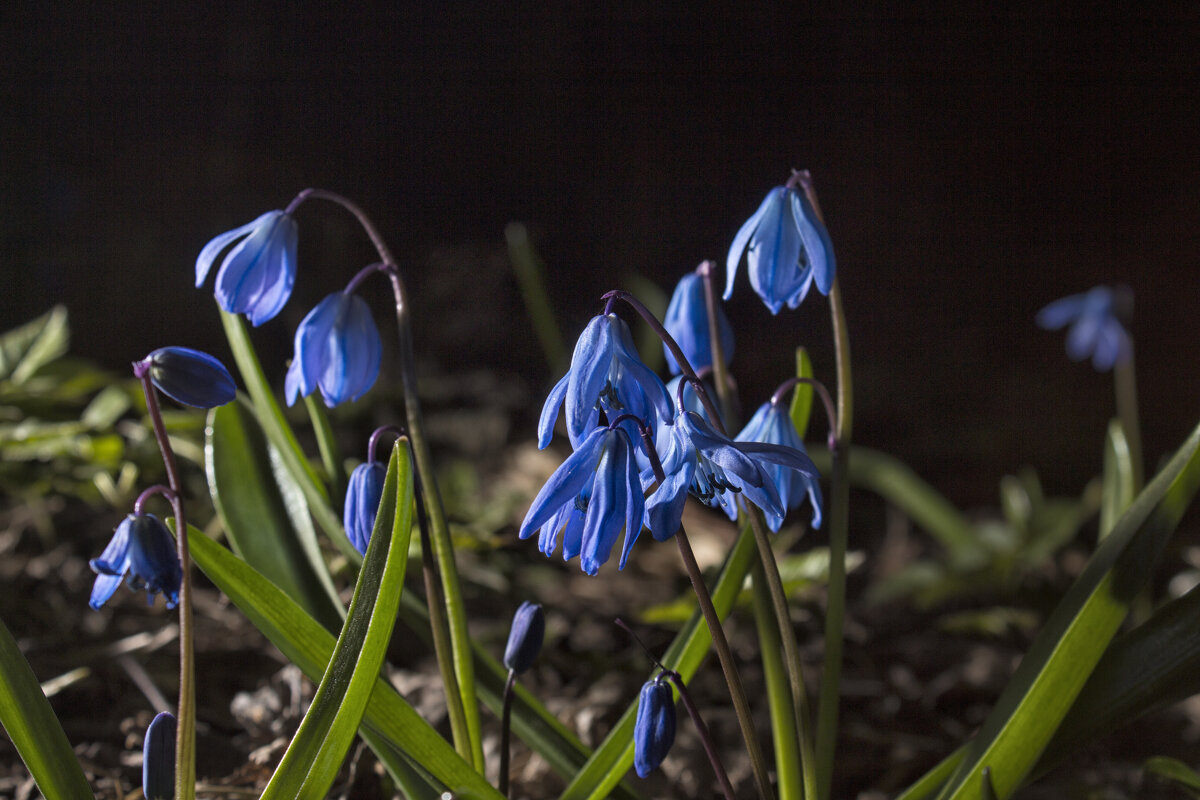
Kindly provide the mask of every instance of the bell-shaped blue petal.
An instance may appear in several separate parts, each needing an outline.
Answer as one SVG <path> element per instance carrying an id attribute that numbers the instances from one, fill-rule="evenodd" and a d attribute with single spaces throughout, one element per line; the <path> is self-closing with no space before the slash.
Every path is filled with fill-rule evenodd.
<path id="1" fill-rule="evenodd" d="M 292 406 L 299 397 L 309 395 L 319 387 L 326 406 L 333 407 L 348 400 L 356 400 L 371 388 L 378 375 L 382 353 L 380 337 L 367 304 L 354 293 L 339 292 L 327 296 L 302 321 L 295 334 L 294 355 L 285 380 L 287 403 Z"/>
<path id="2" fill-rule="evenodd" d="M 148 601 L 153 602 L 154 595 L 160 592 L 164 595 L 168 608 L 173 608 L 178 601 L 178 592 L 183 577 L 172 535 L 154 515 L 130 514 L 117 527 L 112 538 L 99 558 L 90 560 L 90 566 L 97 576 L 89 602 L 91 608 L 98 609 L 112 596 L 123 577 L 132 590 L 146 590 Z"/>
<path id="3" fill-rule="evenodd" d="M 564 404 L 568 434 L 573 447 L 578 448 L 582 440 L 598 423 L 600 408 L 613 418 L 626 412 L 644 421 L 652 430 L 672 417 L 672 408 L 663 383 L 639 358 L 627 325 L 614 314 L 596 316 L 587 326 L 577 342 L 569 371 L 550 393 L 539 418 L 539 447 L 546 447 L 550 442 L 560 403 Z"/>
<path id="4" fill-rule="evenodd" d="M 706 305 L 704 278 L 695 272 L 690 272 L 680 280 L 672 296 L 663 320 L 663 325 L 680 347 L 693 369 L 697 371 L 713 366 L 709 323 Z M 717 306 L 717 319 L 721 346 L 726 363 L 732 361 L 734 346 L 733 330 L 722 308 Z M 667 366 L 673 375 L 679 375 L 682 371 L 671 351 L 664 345 Z"/>
<path id="5" fill-rule="evenodd" d="M 151 352 L 143 363 L 147 364 L 151 383 L 162 392 L 181 404 L 201 408 L 211 408 L 223 405 L 233 400 L 236 395 L 236 385 L 226 367 L 216 358 L 206 353 L 183 347 L 164 347 Z"/>
<path id="6" fill-rule="evenodd" d="M 786 410 L 780 405 L 768 402 L 759 407 L 751 419 L 735 438 L 736 443 L 758 443 L 786 447 L 807 457 L 803 443 Z M 768 463 L 765 469 L 768 476 L 774 484 L 785 512 L 798 507 L 807 496 L 812 508 L 812 528 L 820 528 L 822 520 L 822 497 L 814 466 L 812 471 L 784 466 L 777 463 Z M 783 516 L 767 513 L 766 520 L 772 532 L 778 531 L 783 521 Z M 722 502 L 722 506 L 732 521 L 737 517 L 737 502 Z M 729 501 L 733 498 L 727 493 L 723 499 Z"/>
<path id="7" fill-rule="evenodd" d="M 360 554 L 365 554 L 370 541 L 382 495 L 386 471 L 382 463 L 374 462 L 362 464 L 355 468 L 349 480 L 345 499 L 343 520 L 346 533 L 351 543 Z"/>
<path id="8" fill-rule="evenodd" d="M 737 269 L 745 253 L 751 285 L 774 315 L 786 305 L 794 309 L 801 302 L 814 281 L 822 294 L 829 294 L 837 269 L 830 236 L 806 196 L 794 188 L 781 186 L 771 191 L 755 213 L 739 230 L 734 239 L 727 257 L 727 282 L 724 298 L 728 299 L 732 294 Z"/>
<path id="9" fill-rule="evenodd" d="M 1126 362 L 1132 356 L 1132 342 L 1117 314 L 1118 294 L 1108 286 L 1098 286 L 1085 293 L 1065 297 L 1046 306 L 1039 311 L 1036 319 L 1039 326 L 1046 329 L 1057 329 L 1069 326 L 1066 348 L 1071 359 L 1079 361 L 1090 357 L 1095 369 L 1102 371 L 1111 370 L 1116 364 Z"/>
<path id="10" fill-rule="evenodd" d="M 644 778 L 660 765 L 667 755 L 674 741 L 676 725 L 675 707 L 672 689 L 665 680 L 657 679 L 645 682 L 640 693 L 634 735 L 635 754 L 634 763 L 638 776 Z"/>
<path id="11" fill-rule="evenodd" d="M 600 566 L 607 561 L 618 538 L 624 531 L 625 541 L 620 562 L 622 568 L 641 529 L 644 512 L 644 498 L 634 448 L 628 433 L 622 428 L 597 427 L 581 441 L 579 446 L 552 475 L 534 500 L 520 528 L 519 537 L 525 540 L 539 530 L 539 548 L 548 556 L 556 549 L 559 534 L 563 533 L 563 556 L 568 560 L 579 554 L 582 570 L 595 575 Z"/>
<path id="12" fill-rule="evenodd" d="M 225 257 L 217 274 L 215 295 L 221 307 L 228 312 L 245 314 L 255 326 L 276 316 L 289 299 L 293 287 L 296 269 L 297 227 L 291 216 L 277 209 L 264 214 L 252 222 L 216 237 L 203 248 L 196 262 L 196 287 L 202 286 L 214 262 L 221 252 L 236 242 Z"/>
<path id="13" fill-rule="evenodd" d="M 143 749 L 143 794 L 146 800 L 172 800 L 175 796 L 175 758 L 177 726 L 176 718 L 169 712 L 159 712 L 151 722 L 146 731 Z"/>
<path id="14" fill-rule="evenodd" d="M 514 616 L 503 659 L 504 666 L 516 674 L 522 674 L 531 667 L 542 647 L 545 630 L 545 619 L 542 605 L 526 601 L 521 604 Z"/>

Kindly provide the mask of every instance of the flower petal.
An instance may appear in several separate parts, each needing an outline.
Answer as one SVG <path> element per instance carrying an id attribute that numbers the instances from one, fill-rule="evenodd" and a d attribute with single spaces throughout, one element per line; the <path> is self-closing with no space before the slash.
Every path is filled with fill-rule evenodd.
<path id="1" fill-rule="evenodd" d="M 821 294 L 829 295 L 835 275 L 836 265 L 832 242 L 826 229 L 819 218 L 804 192 L 792 189 L 791 194 L 793 217 L 803 244 L 814 279 Z"/>
<path id="2" fill-rule="evenodd" d="M 548 395 L 539 418 L 538 429 L 538 449 L 545 449 L 550 443 L 553 437 L 555 423 L 557 420 L 560 408 L 565 398 L 570 377 L 569 372 L 557 382 Z"/>
<path id="3" fill-rule="evenodd" d="M 737 269 L 747 245 L 756 231 L 771 206 L 780 202 L 779 192 L 784 187 L 778 187 L 770 192 L 753 215 L 743 224 L 734 238 L 727 256 L 727 281 L 723 299 L 728 300 L 732 295 Z"/>
<path id="4" fill-rule="evenodd" d="M 233 242 L 249 233 L 261 225 L 272 216 L 282 212 L 272 211 L 261 216 L 253 221 L 235 229 L 218 235 L 208 242 L 201 251 L 196 262 L 196 287 L 198 288 L 202 286 L 217 256 Z"/>
<path id="5" fill-rule="evenodd" d="M 551 476 L 535 498 L 528 511 L 519 532 L 519 538 L 526 539 L 556 514 L 565 503 L 573 502 L 585 485 L 593 480 L 600 449 L 607 432 L 605 428 L 596 428 L 584 440 L 579 448 L 568 457 Z"/>

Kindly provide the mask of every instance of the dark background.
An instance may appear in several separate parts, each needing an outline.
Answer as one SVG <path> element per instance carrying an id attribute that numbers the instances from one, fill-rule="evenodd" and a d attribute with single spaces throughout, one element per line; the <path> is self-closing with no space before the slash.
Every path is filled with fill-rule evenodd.
<path id="1" fill-rule="evenodd" d="M 1066 359 L 1061 336 L 1033 326 L 1038 307 L 1098 283 L 1126 283 L 1136 292 L 1135 337 L 1149 460 L 1178 445 L 1200 412 L 1195 317 L 1200 206 L 1200 39 L 1194 13 L 1083 14 L 1061 5 L 964 16 L 918 4 L 706 5 L 694 12 L 661 14 L 614 2 L 582 15 L 521 4 L 402 3 L 350 8 L 252 2 L 208 10 L 176 4 L 122 10 L 77 4 L 8 3 L 1 12 L 0 325 L 10 328 L 60 302 L 70 307 L 76 352 L 117 368 L 163 344 L 185 344 L 227 354 L 209 292 L 192 288 L 194 256 L 210 237 L 279 206 L 310 184 L 350 194 L 374 216 L 402 262 L 416 308 L 418 351 L 426 368 L 454 373 L 485 363 L 523 376 L 537 393 L 552 379 L 533 340 L 503 254 L 504 223 L 525 220 L 551 270 L 550 290 L 571 339 L 599 308 L 598 295 L 639 272 L 667 287 L 704 257 L 722 260 L 739 225 L 792 167 L 812 169 L 836 249 L 853 342 L 858 412 L 855 440 L 900 454 L 961 504 L 993 503 L 999 474 L 1033 463 L 1053 492 L 1074 493 L 1099 469 L 1104 422 L 1112 412 L 1111 379 Z M 734 366 L 749 404 L 758 404 L 790 368 L 795 343 L 811 346 L 819 374 L 833 381 L 827 305 L 815 293 L 797 310 L 772 319 L 741 276 L 730 311 L 740 338 Z M 280 381 L 294 326 L 312 305 L 371 259 L 364 240 L 336 208 L 314 204 L 301 210 L 300 276 L 290 305 L 257 336 Z"/>

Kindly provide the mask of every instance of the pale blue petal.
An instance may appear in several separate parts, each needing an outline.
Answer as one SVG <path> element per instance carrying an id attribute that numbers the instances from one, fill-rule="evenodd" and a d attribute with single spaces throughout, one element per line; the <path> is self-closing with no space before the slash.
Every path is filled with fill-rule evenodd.
<path id="1" fill-rule="evenodd" d="M 196 262 L 196 288 L 201 287 L 218 255 L 234 241 L 246 235 L 266 222 L 274 215 L 283 213 L 277 210 L 265 213 L 253 221 L 233 230 L 218 235 L 208 242 L 201 251 Z"/>
<path id="2" fill-rule="evenodd" d="M 573 354 L 565 406 L 568 431 L 572 437 L 580 438 L 587 429 L 598 399 L 608 382 L 613 358 L 613 345 L 612 326 L 625 324 L 613 315 L 602 315 L 593 318 L 581 335 Z"/>
<path id="3" fill-rule="evenodd" d="M 770 192 L 750 219 L 746 221 L 735 236 L 727 257 L 727 283 L 722 299 L 728 300 L 732 295 L 737 269 L 747 245 L 750 241 L 770 206 L 779 202 L 779 191 L 784 187 L 778 187 Z"/>
<path id="4" fill-rule="evenodd" d="M 596 428 L 551 476 L 535 498 L 520 528 L 519 537 L 524 539 L 529 537 L 554 515 L 567 502 L 573 503 L 584 487 L 594 479 L 597 461 L 604 438 L 607 432 L 605 428 Z"/>
<path id="5" fill-rule="evenodd" d="M 565 398 L 570 377 L 569 371 L 555 385 L 551 390 L 544 404 L 539 418 L 538 429 L 538 449 L 544 449 L 549 445 L 553 437 L 555 423 L 558 417 L 560 408 Z"/>
<path id="6" fill-rule="evenodd" d="M 1047 305 L 1038 312 L 1036 319 L 1038 326 L 1050 330 L 1059 329 L 1079 318 L 1085 309 L 1087 294 L 1078 294 L 1062 298 Z"/>
<path id="7" fill-rule="evenodd" d="M 822 224 L 804 192 L 792 189 L 791 193 L 793 216 L 807 255 L 807 259 L 819 291 L 824 295 L 828 295 L 832 287 L 836 266 L 832 243 L 825 226 Z"/>
<path id="8" fill-rule="evenodd" d="M 97 610 L 113 595 L 123 580 L 123 574 L 112 575 L 101 573 L 95 579 L 89 602 L 90 607 Z"/>

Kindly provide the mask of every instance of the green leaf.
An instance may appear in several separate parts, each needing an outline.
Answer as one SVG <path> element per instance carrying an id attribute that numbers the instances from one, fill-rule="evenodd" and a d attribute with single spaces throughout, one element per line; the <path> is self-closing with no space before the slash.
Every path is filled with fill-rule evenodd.
<path id="1" fill-rule="evenodd" d="M 383 488 L 382 499 L 368 549 L 361 568 L 348 615 L 314 699 L 263 794 L 262 800 L 324 798 L 335 779 L 358 730 L 385 658 L 394 623 L 406 569 L 413 514 L 413 475 L 407 444 L 400 441 L 393 450 Z"/>
<path id="2" fill-rule="evenodd" d="M 633 732 L 638 700 L 634 698 L 622 716 L 599 747 L 561 795 L 561 800 L 597 800 L 605 798 L 633 763 Z M 754 536 L 747 525 L 731 550 L 711 591 L 713 602 L 720 618 L 727 616 L 752 564 L 757 558 Z M 679 672 L 685 681 L 690 681 L 711 646 L 711 636 L 698 610 L 677 635 L 661 660 L 666 667 Z"/>
<path id="3" fill-rule="evenodd" d="M 0 721 L 45 798 L 53 800 L 91 797 L 93 793 L 80 767 L 70 744 L 35 675 L 6 626 L 0 621 Z"/>
<path id="4" fill-rule="evenodd" d="M 805 438 L 810 420 L 814 396 L 814 387 L 807 383 L 799 383 L 794 387 L 789 414 L 794 426 L 800 435 L 801 439 Z M 812 364 L 806 348 L 799 346 L 796 350 L 796 377 L 812 380 L 814 374 Z"/>
<path id="5" fill-rule="evenodd" d="M 968 750 L 966 757 L 940 796 L 957 800 L 981 797 L 981 773 L 989 765 L 998 797 L 1009 797 L 1030 772 L 1127 613 L 1131 601 L 1150 574 L 1162 550 L 1200 483 L 1200 430 L 1199 426 L 1158 476 L 1148 485 L 1099 548 L 1044 626 Z"/>
<path id="6" fill-rule="evenodd" d="M 1144 771 L 1170 782 L 1178 786 L 1194 798 L 1200 798 L 1200 775 L 1186 764 L 1176 759 L 1162 756 L 1148 758 L 1143 765 Z"/>
<path id="7" fill-rule="evenodd" d="M 285 594 L 246 563 L 192 526 L 189 537 L 193 559 L 209 578 L 286 657 L 311 679 L 318 680 L 324 673 L 334 649 L 335 638 Z M 463 797 L 504 800 L 384 679 L 377 679 L 362 722 L 363 731 L 378 735 L 378 742 L 390 742 L 405 753 L 411 764 L 417 764 L 433 778 Z"/>
<path id="8" fill-rule="evenodd" d="M 40 367 L 66 354 L 69 343 L 69 330 L 66 306 L 58 305 L 45 314 L 17 328 L 0 335 L 0 380 L 7 380 L 14 384 L 21 384 L 31 377 Z"/>
<path id="9" fill-rule="evenodd" d="M 331 630 L 339 630 L 345 612 L 329 577 L 305 509 L 294 515 L 296 502 L 303 504 L 303 498 L 293 496 L 290 510 L 279 480 L 290 481 L 288 474 L 278 475 L 268 451 L 268 445 L 254 418 L 237 403 L 230 403 L 209 411 L 205 450 L 205 464 L 212 500 L 235 552 L 284 591 L 310 614 Z"/>
<path id="10" fill-rule="evenodd" d="M 1099 538 L 1103 540 L 1111 531 L 1116 522 L 1134 500 L 1135 482 L 1134 468 L 1128 442 L 1122 425 L 1119 419 L 1112 419 L 1109 424 L 1105 442 Z"/>

